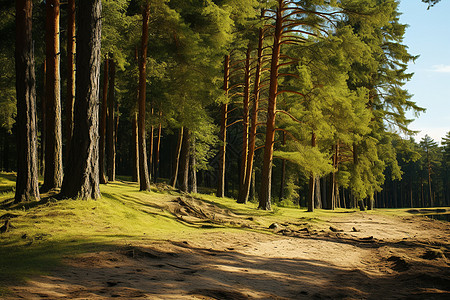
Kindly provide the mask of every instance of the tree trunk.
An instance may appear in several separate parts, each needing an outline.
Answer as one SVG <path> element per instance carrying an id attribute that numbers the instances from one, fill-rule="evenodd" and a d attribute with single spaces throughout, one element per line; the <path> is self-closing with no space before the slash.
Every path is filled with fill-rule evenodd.
<path id="1" fill-rule="evenodd" d="M 374 199 L 374 195 L 372 193 L 372 196 L 371 194 L 367 200 L 367 210 L 373 210 L 374 208 L 374 203 L 375 203 Z"/>
<path id="2" fill-rule="evenodd" d="M 75 0 L 68 0 L 67 15 L 68 13 L 67 34 L 67 87 L 66 112 L 66 162 L 71 144 L 72 135 L 73 127 L 73 108 L 75 92 L 75 73 L 74 64 L 75 42 Z"/>
<path id="3" fill-rule="evenodd" d="M 314 199 L 315 199 L 314 205 L 315 209 L 319 209 L 322 208 L 321 190 L 321 188 L 320 177 L 316 177 L 315 180 L 315 195 Z"/>
<path id="4" fill-rule="evenodd" d="M 99 181 L 98 152 L 98 120 L 99 94 L 101 31 L 101 0 L 79 0 L 79 4 L 83 9 L 79 11 L 77 18 L 78 32 L 76 55 L 76 95 L 74 109 L 74 124 L 72 141 L 72 145 L 69 152 L 69 158 L 67 168 L 70 172 L 66 173 L 61 190 L 61 196 L 66 198 L 95 199 L 100 198 Z"/>
<path id="5" fill-rule="evenodd" d="M 115 128 L 115 80 L 115 63 L 113 59 L 110 59 L 109 73 L 108 96 L 108 101 L 107 128 L 106 140 L 107 162 L 107 171 L 108 181 L 115 181 L 115 138 L 116 140 L 115 133 L 116 135 Z"/>
<path id="6" fill-rule="evenodd" d="M 151 176 L 153 172 L 153 159 L 154 141 L 154 127 L 155 126 L 151 125 L 149 137 L 149 155 L 148 159 L 149 163 L 149 173 L 150 181 L 152 176 Z M 153 116 L 153 108 L 152 111 L 151 116 Z"/>
<path id="7" fill-rule="evenodd" d="M 266 137 L 264 151 L 264 157 L 263 161 L 261 185 L 259 197 L 259 209 L 267 210 L 271 210 L 271 182 L 272 172 L 273 150 L 275 135 L 275 128 L 276 106 L 278 87 L 278 73 L 282 32 L 283 28 L 282 7 L 282 1 L 279 1 L 279 5 L 276 12 L 275 20 L 275 31 L 271 59 L 271 61 L 269 95 L 267 111 L 266 133 Z"/>
<path id="8" fill-rule="evenodd" d="M 17 136 L 17 174 L 15 196 L 15 203 L 26 201 L 40 200 L 38 184 L 36 114 L 36 102 L 35 71 L 32 32 L 32 0 L 16 0 L 16 36 L 15 55 L 17 110 L 16 122 Z"/>
<path id="9" fill-rule="evenodd" d="M 190 149 L 190 181 L 191 183 L 190 188 L 190 192 L 193 193 L 197 193 L 197 175 L 196 156 L 196 148 L 195 137 L 191 134 L 190 141 L 191 146 Z"/>
<path id="10" fill-rule="evenodd" d="M 188 193 L 189 191 L 189 167 L 190 145 L 190 135 L 189 130 L 185 127 L 182 142 L 181 152 L 180 157 L 180 167 L 181 179 L 180 190 L 183 192 Z"/>
<path id="11" fill-rule="evenodd" d="M 227 122 L 228 106 L 225 102 L 222 106 L 221 113 L 220 136 L 219 161 L 219 166 L 218 183 L 216 195 L 218 197 L 225 197 L 225 178 L 226 148 Z M 229 73 L 229 55 L 226 55 L 224 62 L 224 84 L 223 88 L 225 92 L 225 95 L 228 95 Z"/>
<path id="12" fill-rule="evenodd" d="M 108 108 L 107 101 L 108 89 L 109 67 L 109 60 L 107 57 L 104 62 L 103 83 L 102 104 L 100 124 L 99 128 L 100 132 L 99 139 L 99 168 L 100 184 L 106 184 L 107 182 L 105 174 L 105 143 L 106 131 L 107 109 Z"/>
<path id="13" fill-rule="evenodd" d="M 133 171 L 132 180 L 135 182 L 139 182 L 139 158 L 138 137 L 138 132 L 137 117 L 137 113 L 133 113 L 132 128 L 132 139 L 133 159 Z"/>
<path id="14" fill-rule="evenodd" d="M 41 136 L 40 145 L 41 149 L 40 156 L 40 175 L 44 176 L 45 172 L 45 155 L 46 127 L 46 97 L 45 93 L 46 89 L 46 60 L 44 57 L 43 70 L 43 92 L 44 90 L 41 100 L 41 118 L 42 116 L 41 123 Z"/>
<path id="15" fill-rule="evenodd" d="M 307 204 L 308 208 L 308 212 L 313 212 L 314 210 L 314 205 L 315 185 L 315 177 L 314 173 L 312 173 L 310 174 L 309 185 L 308 202 Z M 311 139 L 311 145 L 312 147 L 316 147 L 316 136 L 314 132 L 312 132 Z"/>
<path id="16" fill-rule="evenodd" d="M 285 159 L 281 159 L 281 164 L 282 162 L 281 169 L 280 187 L 279 196 L 279 201 L 283 201 L 282 200 L 284 197 L 285 184 L 286 172 L 286 161 Z M 286 134 L 283 130 L 282 135 L 282 144 L 285 145 L 286 143 Z"/>
<path id="17" fill-rule="evenodd" d="M 155 167 L 154 182 L 156 183 L 159 176 L 159 172 L 160 154 L 161 134 L 162 132 L 162 125 L 163 124 L 159 123 L 158 130 L 157 142 L 156 146 L 155 163 Z"/>
<path id="18" fill-rule="evenodd" d="M 60 89 L 60 58 L 59 35 L 59 25 L 60 5 L 59 0 L 47 0 L 46 5 L 46 61 L 47 65 L 46 80 L 46 129 L 45 164 L 44 183 L 41 190 L 44 192 L 61 186 L 63 173 L 62 164 L 62 135 L 61 112 Z"/>
<path id="19" fill-rule="evenodd" d="M 249 131 L 249 112 L 250 90 L 250 58 L 251 50 L 249 45 L 246 54 L 245 67 L 244 74 L 244 85 L 243 108 L 243 113 L 242 122 L 243 126 L 242 141 L 241 164 L 241 169 L 240 171 L 239 184 L 238 203 L 242 202 L 244 190 L 246 174 L 248 165 L 247 161 L 248 157 Z"/>
<path id="20" fill-rule="evenodd" d="M 255 73 L 255 79 L 253 95 L 254 96 L 253 103 L 252 113 L 251 118 L 251 126 L 249 136 L 249 142 L 247 164 L 247 168 L 243 189 L 242 187 L 243 193 L 241 194 L 242 198 L 237 199 L 239 203 L 245 203 L 249 200 L 250 188 L 252 176 L 254 177 L 253 166 L 256 142 L 256 135 L 258 119 L 259 98 L 260 94 L 260 83 L 262 63 L 263 37 L 263 29 L 261 28 L 259 32 L 259 38 L 257 58 L 257 63 Z M 255 197 L 255 193 L 253 193 L 253 197 Z"/>
<path id="21" fill-rule="evenodd" d="M 177 184 L 178 174 L 179 165 L 180 161 L 180 156 L 183 138 L 184 133 L 183 135 L 184 128 L 182 127 L 179 132 L 176 150 L 175 155 L 175 162 L 173 172 L 172 187 L 175 188 Z"/>
<path id="22" fill-rule="evenodd" d="M 139 63 L 139 105 L 138 128 L 139 154 L 140 190 L 150 190 L 150 182 L 149 178 L 147 157 L 146 148 L 145 114 L 146 98 L 146 65 L 148 41 L 148 29 L 150 6 L 150 2 L 146 1 L 145 7 L 143 9 L 143 18 L 141 48 L 141 55 Z"/>

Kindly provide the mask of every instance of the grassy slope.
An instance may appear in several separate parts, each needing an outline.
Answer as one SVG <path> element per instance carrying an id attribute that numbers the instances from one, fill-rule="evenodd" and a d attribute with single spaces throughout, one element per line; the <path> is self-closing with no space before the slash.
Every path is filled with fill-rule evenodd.
<path id="1" fill-rule="evenodd" d="M 11 219 L 12 228 L 7 232 L 0 235 L 0 286 L 24 280 L 36 274 L 46 273 L 59 264 L 64 257 L 80 253 L 109 249 L 142 240 L 162 240 L 200 239 L 203 231 L 253 230 L 226 226 L 210 229 L 182 222 L 162 207 L 180 195 L 173 192 L 160 192 L 156 190 L 149 192 L 138 192 L 138 184 L 127 182 L 116 182 L 101 186 L 102 198 L 96 201 L 82 201 L 66 200 L 58 201 L 48 198 L 38 203 L 0 208 L 0 217 L 9 214 L 18 215 Z M 340 209 L 334 212 L 319 210 L 313 213 L 307 213 L 304 209 L 286 208 L 276 208 L 271 212 L 257 210 L 255 204 L 251 203 L 244 205 L 238 204 L 232 199 L 220 199 L 210 195 L 196 194 L 196 198 L 229 210 L 245 218 L 251 217 L 264 229 L 274 222 L 307 222 L 314 226 L 319 225 L 332 216 L 337 216 L 354 211 Z M 0 203 L 8 202 L 13 198 L 14 174 L 0 174 Z M 404 210 L 385 210 L 390 214 L 406 214 Z M 384 213 L 379 211 L 369 213 Z"/>

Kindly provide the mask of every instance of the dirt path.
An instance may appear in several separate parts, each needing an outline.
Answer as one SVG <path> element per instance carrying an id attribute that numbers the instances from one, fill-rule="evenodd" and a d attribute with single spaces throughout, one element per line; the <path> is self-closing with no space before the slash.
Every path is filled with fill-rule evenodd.
<path id="1" fill-rule="evenodd" d="M 279 224 L 274 230 L 277 234 L 259 233 L 248 231 L 221 232 L 214 229 L 200 236 L 186 236 L 184 240 L 144 241 L 112 250 L 85 254 L 75 258 L 67 258 L 65 267 L 55 271 L 52 275 L 34 278 L 27 285 L 12 287 L 13 294 L 9 299 L 109 299 L 114 298 L 133 299 L 306 299 L 450 299 L 450 275 L 449 262 L 446 257 L 450 257 L 450 227 L 448 223 L 417 217 L 400 218 L 356 213 L 337 217 L 320 224 L 313 230 L 302 230 L 291 224 Z"/>

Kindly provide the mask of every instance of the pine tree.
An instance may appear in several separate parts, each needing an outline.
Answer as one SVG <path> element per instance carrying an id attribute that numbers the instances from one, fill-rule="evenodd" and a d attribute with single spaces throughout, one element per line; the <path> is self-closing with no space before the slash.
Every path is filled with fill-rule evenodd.
<path id="1" fill-rule="evenodd" d="M 37 154 L 36 105 L 36 97 L 34 59 L 32 32 L 32 0 L 18 0 L 16 3 L 16 45 L 15 49 L 16 75 L 17 109 L 17 140 L 18 160 L 17 177 L 15 197 L 15 202 L 39 200 L 38 181 Z"/>
<path id="2" fill-rule="evenodd" d="M 65 174 L 61 190 L 60 197 L 67 198 L 96 199 L 100 197 L 99 183 L 98 144 L 98 121 L 100 65 L 101 59 L 100 53 L 101 43 L 101 0 L 80 0 L 79 5 L 84 8 L 78 12 L 77 19 L 77 29 L 78 27 L 76 58 L 76 91 L 72 145 L 69 152 L 69 158 L 67 167 L 71 172 Z"/>

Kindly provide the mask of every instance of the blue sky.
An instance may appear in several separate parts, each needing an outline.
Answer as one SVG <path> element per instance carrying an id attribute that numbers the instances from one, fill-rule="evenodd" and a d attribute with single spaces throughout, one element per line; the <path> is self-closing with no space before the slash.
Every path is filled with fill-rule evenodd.
<path id="1" fill-rule="evenodd" d="M 404 42 L 408 47 L 411 54 L 420 56 L 415 63 L 410 65 L 409 70 L 415 73 L 411 81 L 407 82 L 406 89 L 413 95 L 413 99 L 420 107 L 424 107 L 428 110 L 423 113 L 409 126 L 412 129 L 421 131 L 415 138 L 418 142 L 426 133 L 436 141 L 440 142 L 445 133 L 450 131 L 450 14 L 450 0 L 443 0 L 427 11 L 427 5 L 419 0 L 401 0 L 399 10 L 403 13 L 400 19 L 401 23 L 410 25 L 406 31 Z"/>

